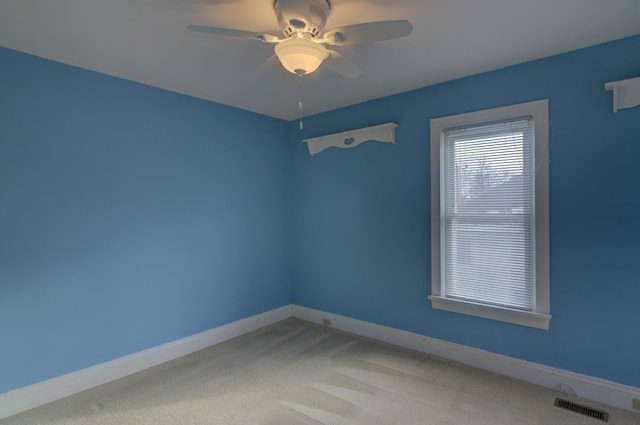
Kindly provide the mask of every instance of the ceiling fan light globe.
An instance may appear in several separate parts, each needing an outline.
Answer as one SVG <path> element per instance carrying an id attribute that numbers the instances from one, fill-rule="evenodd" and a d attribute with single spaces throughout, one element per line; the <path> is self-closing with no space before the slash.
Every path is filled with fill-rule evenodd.
<path id="1" fill-rule="evenodd" d="M 323 60 L 327 58 L 328 54 L 325 47 L 306 38 L 292 38 L 279 43 L 275 47 L 275 53 L 281 63 L 286 70 L 294 74 L 299 75 L 309 74 L 315 71 L 319 67 Z"/>

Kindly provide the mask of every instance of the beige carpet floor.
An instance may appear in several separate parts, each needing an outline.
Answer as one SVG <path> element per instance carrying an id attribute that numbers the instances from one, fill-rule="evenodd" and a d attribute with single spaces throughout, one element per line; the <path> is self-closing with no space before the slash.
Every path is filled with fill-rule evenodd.
<path id="1" fill-rule="evenodd" d="M 604 422 L 554 407 L 555 398 L 562 395 L 550 390 L 442 360 L 342 333 L 295 319 L 287 320 L 190 355 L 0 421 L 0 425 L 60 424 L 77 425 L 147 424 L 152 425 L 256 424 L 273 425 L 412 424 L 539 425 L 604 424 Z M 587 402 L 592 407 L 605 409 L 610 415 L 609 424 L 640 424 L 640 415 Z"/>

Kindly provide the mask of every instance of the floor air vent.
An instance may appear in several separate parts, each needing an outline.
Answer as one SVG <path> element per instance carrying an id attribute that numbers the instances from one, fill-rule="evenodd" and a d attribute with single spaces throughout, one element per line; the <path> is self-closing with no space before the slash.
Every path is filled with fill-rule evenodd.
<path id="1" fill-rule="evenodd" d="M 567 400 L 559 398 L 555 398 L 554 406 L 577 413 L 593 418 L 606 422 L 610 421 L 609 420 L 609 415 L 607 412 L 589 407 Z"/>

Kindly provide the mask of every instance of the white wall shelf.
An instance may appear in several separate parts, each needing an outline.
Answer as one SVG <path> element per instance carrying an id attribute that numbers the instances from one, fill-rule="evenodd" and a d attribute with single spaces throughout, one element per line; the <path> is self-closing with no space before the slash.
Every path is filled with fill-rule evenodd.
<path id="1" fill-rule="evenodd" d="M 640 105 L 640 77 L 617 81 L 609 82 L 605 84 L 605 91 L 613 91 L 613 111 L 614 113 L 621 109 L 634 107 Z"/>
<path id="2" fill-rule="evenodd" d="M 330 147 L 347 148 L 353 148 L 367 141 L 374 141 L 386 143 L 395 143 L 395 129 L 399 126 L 393 122 L 380 125 L 332 134 L 303 140 L 307 145 L 309 152 L 312 156 Z"/>

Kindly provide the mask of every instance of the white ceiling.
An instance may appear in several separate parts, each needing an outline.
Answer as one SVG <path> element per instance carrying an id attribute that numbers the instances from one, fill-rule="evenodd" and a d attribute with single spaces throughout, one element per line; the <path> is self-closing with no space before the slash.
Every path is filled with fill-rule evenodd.
<path id="1" fill-rule="evenodd" d="M 287 120 L 298 117 L 298 78 L 286 72 L 273 57 L 274 45 L 251 40 L 233 39 L 189 31 L 187 25 L 208 25 L 281 35 L 273 9 L 273 0 L 0 0 L 0 45 L 64 63 Z M 406 19 L 412 22 L 414 29 L 409 37 L 366 45 L 335 48 L 360 66 L 365 73 L 356 79 L 347 79 L 322 68 L 303 79 L 305 115 L 311 114 L 568 51 L 640 33 L 640 0 L 331 0 L 332 8 L 326 28 L 372 21 Z"/>

